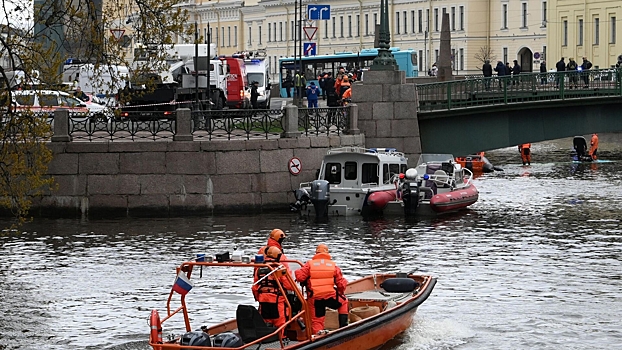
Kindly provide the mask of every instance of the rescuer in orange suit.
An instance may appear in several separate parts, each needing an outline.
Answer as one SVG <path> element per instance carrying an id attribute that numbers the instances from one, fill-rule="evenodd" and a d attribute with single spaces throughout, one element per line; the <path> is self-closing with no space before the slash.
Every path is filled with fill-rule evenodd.
<path id="1" fill-rule="evenodd" d="M 307 301 L 312 320 L 312 328 L 313 334 L 317 334 L 324 329 L 324 324 L 326 311 L 326 307 L 337 310 L 339 315 L 339 328 L 344 327 L 348 325 L 348 301 L 345 296 L 345 290 L 348 282 L 343 276 L 340 269 L 331 258 L 328 252 L 328 247 L 324 244 L 319 244 L 316 249 L 316 253 L 312 259 L 304 264 L 301 268 L 295 271 L 296 280 L 304 286 L 306 286 L 307 292 Z"/>
<path id="2" fill-rule="evenodd" d="M 285 240 L 287 236 L 282 230 L 278 229 L 274 229 L 270 232 L 268 240 L 265 246 L 261 247 L 257 254 L 264 254 L 265 248 L 270 247 L 275 247 L 279 249 L 282 253 L 281 260 L 285 260 L 289 259 L 285 256 L 283 247 L 282 246 L 283 241 Z M 289 269 L 288 263 L 284 262 L 283 264 Z"/>
<path id="3" fill-rule="evenodd" d="M 591 140 L 591 147 L 589 153 L 589 154 L 592 158 L 592 160 L 596 160 L 597 158 L 597 151 L 599 142 L 598 137 L 599 136 L 595 133 L 593 133 Z"/>
<path id="4" fill-rule="evenodd" d="M 521 155 L 523 165 L 530 165 L 531 159 L 530 147 L 531 145 L 530 143 L 526 143 L 518 146 L 519 151 Z"/>
<path id="5" fill-rule="evenodd" d="M 256 268 L 254 272 L 254 283 L 252 289 L 253 294 L 255 298 L 259 303 L 259 311 L 264 320 L 278 327 L 286 323 L 287 315 L 285 305 L 285 299 L 288 297 L 282 293 L 276 282 L 278 272 L 267 275 L 273 271 L 266 267 L 261 268 Z M 264 262 L 279 262 L 283 255 L 281 250 L 273 246 L 264 248 Z M 294 291 L 295 285 L 293 287 L 285 275 L 280 275 L 279 280 L 286 293 L 289 291 Z M 283 264 L 288 274 L 292 274 L 289 268 Z"/>

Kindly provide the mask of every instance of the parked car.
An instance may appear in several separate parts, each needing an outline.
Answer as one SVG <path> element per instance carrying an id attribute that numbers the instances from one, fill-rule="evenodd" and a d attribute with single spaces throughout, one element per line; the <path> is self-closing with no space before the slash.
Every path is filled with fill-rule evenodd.
<path id="1" fill-rule="evenodd" d="M 12 100 L 15 111 L 20 111 L 27 110 L 35 113 L 52 114 L 59 108 L 63 108 L 68 109 L 73 116 L 80 116 L 89 117 L 93 119 L 110 119 L 112 116 L 110 109 L 103 105 L 96 103 L 91 99 L 87 102 L 82 101 L 65 92 L 52 90 L 16 90 L 12 92 Z"/>

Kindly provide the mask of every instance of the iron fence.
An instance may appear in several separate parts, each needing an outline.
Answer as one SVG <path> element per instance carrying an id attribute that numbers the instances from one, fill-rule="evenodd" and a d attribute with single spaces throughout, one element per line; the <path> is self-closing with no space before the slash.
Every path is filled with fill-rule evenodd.
<path id="1" fill-rule="evenodd" d="M 305 135 L 335 134 L 339 135 L 347 129 L 349 124 L 350 108 L 348 107 L 329 107 L 325 108 L 304 108 L 298 109 L 298 124 L 299 130 Z"/>
<path id="2" fill-rule="evenodd" d="M 526 102 L 577 99 L 593 97 L 605 97 L 622 96 L 621 74 L 622 69 L 603 69 L 598 70 L 533 73 L 521 74 L 512 76 L 474 77 L 469 79 L 417 85 L 418 99 L 418 112 L 426 112 L 448 110 L 462 108 Z"/>
<path id="3" fill-rule="evenodd" d="M 127 116 L 109 116 L 102 118 L 80 118 L 70 115 L 69 122 L 69 133 L 74 141 L 101 141 L 108 140 L 112 141 L 163 140 L 172 140 L 175 133 L 175 112 L 147 111 L 129 112 Z"/>
<path id="4" fill-rule="evenodd" d="M 220 139 L 224 139 L 229 140 L 233 138 L 240 139 L 266 139 L 279 137 L 283 130 L 283 110 L 279 109 L 264 109 L 260 110 L 254 109 L 250 110 L 229 110 L 207 111 L 192 111 L 192 123 L 193 121 L 192 133 L 194 138 L 211 140 Z"/>

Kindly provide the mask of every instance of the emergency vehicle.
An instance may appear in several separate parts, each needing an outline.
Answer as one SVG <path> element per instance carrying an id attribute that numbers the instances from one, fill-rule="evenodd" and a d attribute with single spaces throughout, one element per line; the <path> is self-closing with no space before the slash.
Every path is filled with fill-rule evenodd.
<path id="1" fill-rule="evenodd" d="M 259 108 L 265 109 L 269 109 L 271 100 L 270 95 L 271 85 L 269 73 L 270 69 L 269 61 L 267 58 L 265 50 L 261 50 L 259 51 L 247 52 L 235 55 L 233 57 L 243 58 L 246 68 L 248 83 L 252 85 L 255 80 L 259 83 L 258 88 L 259 97 L 257 101 Z"/>

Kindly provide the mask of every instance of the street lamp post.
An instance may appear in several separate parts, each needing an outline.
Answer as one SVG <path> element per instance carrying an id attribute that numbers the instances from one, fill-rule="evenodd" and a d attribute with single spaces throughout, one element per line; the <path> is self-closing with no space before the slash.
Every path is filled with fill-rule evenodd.
<path id="1" fill-rule="evenodd" d="M 381 0 L 381 5 L 380 28 L 378 50 L 378 56 L 374 59 L 370 70 L 383 71 L 394 71 L 398 70 L 398 65 L 390 50 L 390 33 L 388 15 L 388 0 Z"/>

